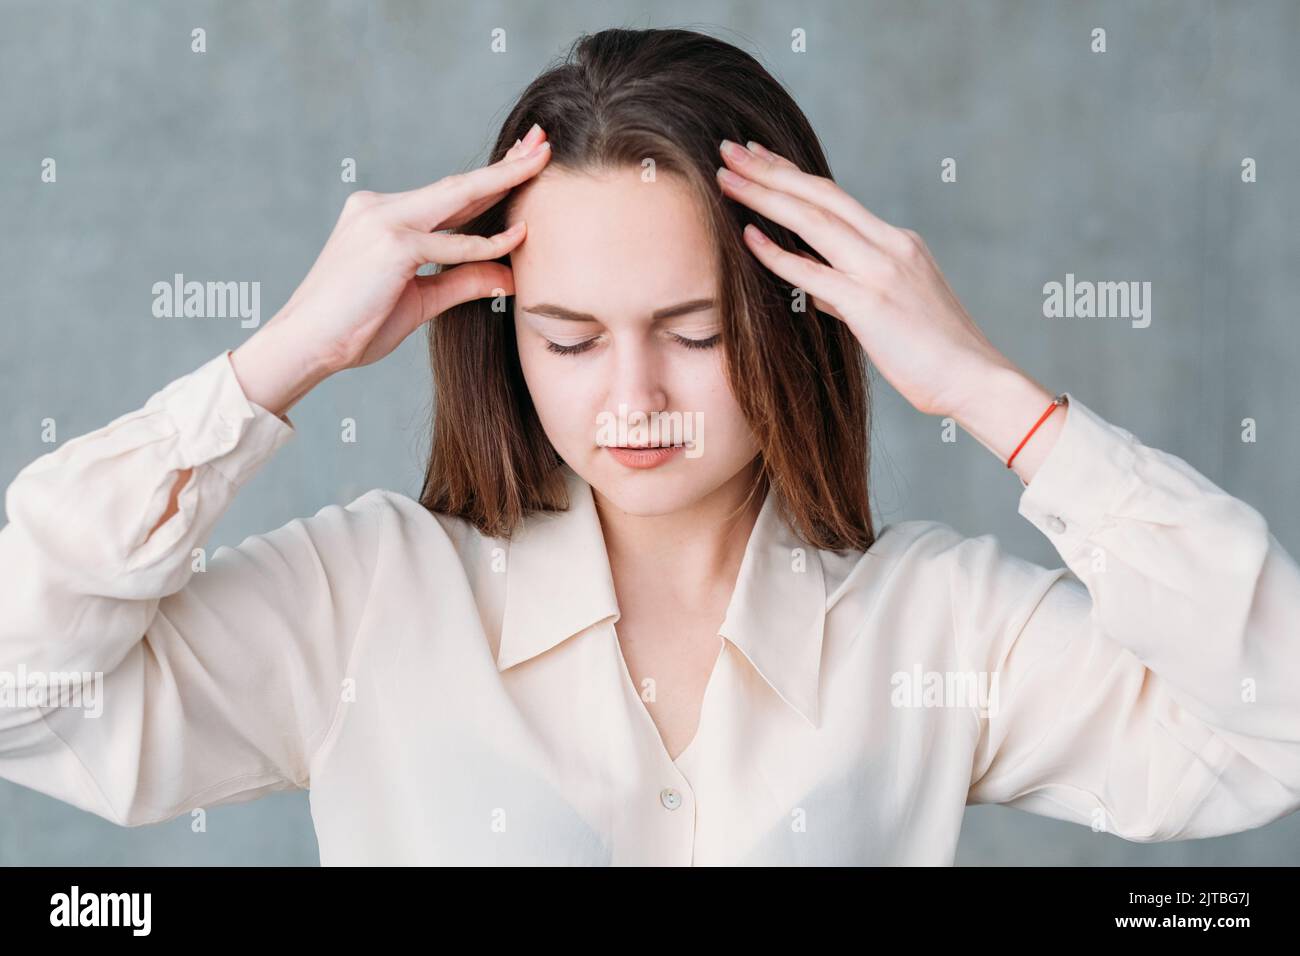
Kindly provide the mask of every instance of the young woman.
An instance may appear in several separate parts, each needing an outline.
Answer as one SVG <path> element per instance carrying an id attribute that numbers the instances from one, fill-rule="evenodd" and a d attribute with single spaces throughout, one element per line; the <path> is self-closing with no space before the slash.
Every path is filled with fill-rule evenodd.
<path id="1" fill-rule="evenodd" d="M 951 863 L 966 803 L 1001 802 L 1140 841 L 1204 837 L 1265 825 L 1300 806 L 1300 571 L 1258 513 L 1173 456 L 1144 444 L 1072 394 L 1056 397 L 998 351 L 965 313 L 917 234 L 882 222 L 834 183 L 812 128 L 788 94 L 748 54 L 696 32 L 611 30 L 581 39 L 566 61 L 534 81 L 505 121 L 488 166 L 400 194 L 354 193 L 314 267 L 280 313 L 249 339 L 161 389 L 141 407 L 31 463 L 10 485 L 0 547 L 0 667 L 9 673 L 103 676 L 102 715 L 37 701 L 0 709 L 0 775 L 130 827 L 291 787 L 309 788 L 322 863 L 616 864 Z M 243 482 L 296 433 L 285 413 L 327 376 L 379 360 L 426 322 L 439 404 L 421 499 L 379 489 L 202 558 L 208 534 Z M 1053 541 L 1066 567 L 1042 568 L 934 520 L 873 527 L 868 498 L 868 361 L 922 413 L 952 417 L 1022 480 L 1019 512 Z"/>

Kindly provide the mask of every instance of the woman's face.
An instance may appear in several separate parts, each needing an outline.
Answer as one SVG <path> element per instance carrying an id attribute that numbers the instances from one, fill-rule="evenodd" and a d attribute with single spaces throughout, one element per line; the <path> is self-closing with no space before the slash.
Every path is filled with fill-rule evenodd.
<path id="1" fill-rule="evenodd" d="M 515 328 L 522 370 L 545 432 L 563 459 L 603 497 L 624 512 L 639 515 L 667 514 L 695 504 L 741 472 L 757 455 L 758 445 L 731 392 L 724 372 L 716 256 L 703 218 L 684 182 L 673 174 L 645 183 L 638 168 L 581 173 L 552 165 L 524 187 L 516 197 L 508 222 L 527 220 L 527 237 L 510 256 L 515 288 Z M 623 452 L 617 446 L 680 446 L 669 455 Z"/>

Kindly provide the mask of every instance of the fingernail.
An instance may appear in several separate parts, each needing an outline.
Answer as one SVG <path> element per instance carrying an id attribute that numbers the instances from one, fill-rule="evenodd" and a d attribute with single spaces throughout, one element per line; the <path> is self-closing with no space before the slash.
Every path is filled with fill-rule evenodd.
<path id="1" fill-rule="evenodd" d="M 745 187 L 748 182 L 747 180 L 725 167 L 719 167 L 717 171 L 717 177 L 723 184 L 738 189 Z"/>
<path id="2" fill-rule="evenodd" d="M 509 227 L 508 229 L 504 230 L 503 235 L 513 235 L 523 230 L 524 225 L 524 221 L 520 220 Z"/>
<path id="3" fill-rule="evenodd" d="M 763 146 L 752 140 L 747 142 L 747 148 L 751 151 L 765 158 L 772 158 L 773 154 Z"/>
<path id="4" fill-rule="evenodd" d="M 748 154 L 745 148 L 734 142 L 724 139 L 721 143 L 721 149 L 724 154 L 736 160 L 743 160 L 747 158 Z"/>
<path id="5" fill-rule="evenodd" d="M 535 140 L 537 135 L 541 130 L 539 124 L 535 123 L 530 127 L 523 140 L 530 143 Z"/>
<path id="6" fill-rule="evenodd" d="M 759 228 L 752 224 L 746 224 L 744 232 L 759 244 L 770 244 L 771 241 Z"/>
<path id="7" fill-rule="evenodd" d="M 521 145 L 522 141 L 521 139 L 517 139 L 515 143 L 512 148 L 517 148 Z"/>
<path id="8" fill-rule="evenodd" d="M 525 153 L 524 158 L 530 158 L 550 149 L 550 141 L 543 141 Z"/>

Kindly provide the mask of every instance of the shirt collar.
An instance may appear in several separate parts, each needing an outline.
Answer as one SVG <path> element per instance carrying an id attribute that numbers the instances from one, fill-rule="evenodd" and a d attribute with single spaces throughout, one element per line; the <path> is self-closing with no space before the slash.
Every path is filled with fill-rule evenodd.
<path id="1" fill-rule="evenodd" d="M 590 486 L 567 465 L 563 465 L 571 504 L 565 512 L 530 514 L 508 544 L 506 596 L 497 664 L 501 671 L 537 656 L 603 620 L 617 621 L 620 614 L 596 506 Z M 817 727 L 821 652 L 826 610 L 826 589 L 819 551 L 803 543 L 779 516 L 774 493 L 768 492 L 748 541 L 736 585 L 719 633 L 735 645 L 783 700 Z"/>

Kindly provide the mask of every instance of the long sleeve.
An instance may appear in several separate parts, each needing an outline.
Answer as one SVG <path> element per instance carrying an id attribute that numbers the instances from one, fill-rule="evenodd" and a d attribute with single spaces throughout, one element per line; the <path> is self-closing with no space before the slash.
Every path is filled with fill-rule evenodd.
<path id="1" fill-rule="evenodd" d="M 295 433 L 292 424 L 246 399 L 226 351 L 166 386 L 139 408 L 44 455 L 18 473 L 4 496 L 8 523 L 0 531 L 0 704 L 0 776 L 129 827 L 166 820 L 194 808 L 247 800 L 269 791 L 308 786 L 312 755 L 338 710 L 348 657 L 369 593 L 379 525 L 372 491 L 345 508 L 336 505 L 204 556 L 207 537 L 241 485 Z M 178 498 L 178 512 L 149 534 L 166 510 L 177 476 L 194 469 Z"/>
<path id="2" fill-rule="evenodd" d="M 958 652 L 966 667 L 997 677 L 996 705 L 977 717 L 978 739 L 968 802 L 1006 804 L 1142 842 L 1207 837 L 1262 826 L 1300 808 L 1300 570 L 1254 508 L 1226 493 L 1178 457 L 1146 445 L 1070 395 L 1067 418 L 1055 445 L 1019 498 L 1019 512 L 1053 542 L 1066 566 L 1049 570 L 1004 554 L 990 534 L 958 544 L 953 582 L 955 607 L 968 609 L 958 624 Z"/>

